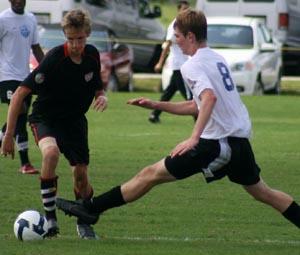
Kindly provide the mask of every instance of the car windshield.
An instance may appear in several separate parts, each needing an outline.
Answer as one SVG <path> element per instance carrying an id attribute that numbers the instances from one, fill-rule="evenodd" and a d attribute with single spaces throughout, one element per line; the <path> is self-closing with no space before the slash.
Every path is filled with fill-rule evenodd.
<path id="1" fill-rule="evenodd" d="M 41 47 L 47 50 L 48 50 L 56 46 L 63 44 L 65 41 L 65 37 L 62 30 L 58 28 L 41 28 L 40 31 L 40 43 Z M 92 34 L 88 38 L 87 43 L 89 43 L 93 45 L 97 48 L 99 52 L 106 52 L 110 50 L 110 46 L 108 32 L 104 30 L 102 31 L 92 31 Z"/>
<path id="2" fill-rule="evenodd" d="M 253 32 L 251 26 L 233 25 L 210 24 L 212 25 L 208 25 L 208 45 L 213 48 L 237 48 L 242 49 L 249 48 L 253 48 Z"/>

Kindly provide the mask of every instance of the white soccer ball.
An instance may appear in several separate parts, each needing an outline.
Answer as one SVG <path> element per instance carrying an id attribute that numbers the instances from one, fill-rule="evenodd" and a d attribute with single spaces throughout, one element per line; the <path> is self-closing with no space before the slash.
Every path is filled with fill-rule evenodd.
<path id="1" fill-rule="evenodd" d="M 27 210 L 18 215 L 14 223 L 14 233 L 17 239 L 23 241 L 42 240 L 47 232 L 48 230 L 48 224 L 46 218 L 37 211 L 33 210 Z"/>

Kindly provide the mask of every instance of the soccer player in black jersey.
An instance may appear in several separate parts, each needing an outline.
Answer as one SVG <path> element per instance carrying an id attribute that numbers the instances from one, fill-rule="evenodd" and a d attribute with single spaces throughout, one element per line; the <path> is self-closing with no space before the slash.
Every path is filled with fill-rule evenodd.
<path id="1" fill-rule="evenodd" d="M 59 231 L 56 214 L 56 204 L 57 176 L 55 170 L 57 166 L 60 152 L 67 158 L 73 172 L 75 199 L 83 198 L 87 199 L 92 197 L 93 191 L 88 179 L 87 168 L 89 161 L 88 134 L 88 126 L 85 114 L 94 100 L 93 106 L 95 110 L 102 111 L 106 109 L 107 103 L 100 75 L 100 54 L 94 46 L 85 43 L 91 31 L 91 21 L 87 12 L 80 9 L 68 11 L 62 22 L 62 28 L 67 41 L 62 45 L 56 47 L 49 51 L 41 63 L 20 85 L 13 96 L 8 112 L 7 125 L 7 131 L 3 139 L 2 152 L 4 156 L 10 155 L 14 156 L 14 148 L 13 133 L 23 100 L 28 95 L 32 93 L 37 95 L 29 120 L 33 133 L 42 155 L 41 178 L 41 195 L 44 208 L 49 227 L 48 236 L 56 236 Z M 79 221 L 77 223 L 77 231 L 80 237 L 87 239 L 93 239 L 97 238 L 91 226 Z"/>

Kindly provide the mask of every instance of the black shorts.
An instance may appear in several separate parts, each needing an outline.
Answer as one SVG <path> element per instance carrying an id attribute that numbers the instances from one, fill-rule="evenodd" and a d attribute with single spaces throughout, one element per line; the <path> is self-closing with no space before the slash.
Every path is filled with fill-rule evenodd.
<path id="1" fill-rule="evenodd" d="M 256 163 L 252 149 L 248 139 L 244 138 L 229 137 L 218 140 L 214 140 L 200 139 L 198 145 L 192 150 L 183 155 L 172 158 L 168 155 L 165 160 L 165 165 L 168 171 L 177 179 L 184 179 L 197 173 L 202 172 L 205 178 L 208 183 L 222 178 L 226 176 L 233 182 L 243 185 L 252 185 L 257 183 L 260 179 L 259 172 L 260 174 L 260 168 Z"/>
<path id="2" fill-rule="evenodd" d="M 1 103 L 4 103 L 9 104 L 12 96 L 15 91 L 21 83 L 21 81 L 13 80 L 7 80 L 9 81 L 4 81 L 0 82 L 0 99 Z M 27 113 L 31 104 L 31 99 L 32 97 L 30 93 L 24 100 L 23 111 Z"/>
<path id="3" fill-rule="evenodd" d="M 13 94 L 18 87 L 20 85 L 21 81 L 11 80 L 7 80 L 9 81 L 4 81 L 0 82 L 0 99 L 2 103 L 9 103 Z"/>
<path id="4" fill-rule="evenodd" d="M 66 121 L 60 121 L 48 123 L 42 122 L 34 123 L 30 123 L 31 128 L 37 144 L 42 138 L 49 137 L 54 137 L 60 150 L 68 160 L 71 166 L 74 166 L 78 164 L 82 164 L 89 165 L 88 131 L 88 125 L 85 116 L 83 117 Z"/>

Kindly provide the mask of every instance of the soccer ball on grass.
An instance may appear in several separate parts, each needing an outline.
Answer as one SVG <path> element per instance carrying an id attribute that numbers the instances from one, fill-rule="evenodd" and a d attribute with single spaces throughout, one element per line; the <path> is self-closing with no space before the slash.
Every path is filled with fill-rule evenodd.
<path id="1" fill-rule="evenodd" d="M 18 215 L 14 223 L 14 233 L 17 239 L 24 241 L 42 240 L 45 236 L 48 230 L 48 224 L 46 218 L 37 211 L 33 210 L 27 210 Z"/>

